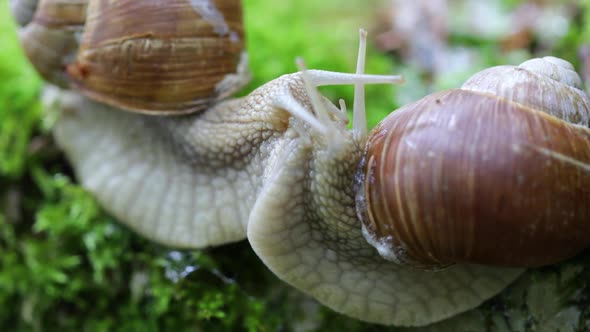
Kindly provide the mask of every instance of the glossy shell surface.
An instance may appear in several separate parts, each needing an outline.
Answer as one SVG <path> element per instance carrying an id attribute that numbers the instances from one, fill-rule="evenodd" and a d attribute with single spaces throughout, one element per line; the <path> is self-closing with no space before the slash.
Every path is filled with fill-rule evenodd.
<path id="1" fill-rule="evenodd" d="M 476 75 L 461 88 L 430 95 L 393 113 L 371 132 L 367 147 L 357 208 L 363 222 L 365 235 L 386 258 L 427 267 L 466 263 L 506 266 L 539 266 L 554 263 L 577 253 L 590 244 L 590 131 L 587 127 L 589 105 L 586 95 L 575 86 L 553 82 L 522 67 L 498 67 Z M 527 81 L 515 77 L 530 76 Z M 531 94 L 530 103 L 524 97 Z M 473 85 L 483 87 L 474 90 Z"/>
<path id="2" fill-rule="evenodd" d="M 217 98 L 230 94 L 236 87 L 231 84 L 223 84 L 228 76 L 238 71 L 244 47 L 241 2 L 237 0 L 188 1 L 184 0 L 170 0 L 164 5 L 159 0 L 143 0 L 99 1 L 90 1 L 87 20 L 78 54 L 74 63 L 67 66 L 67 72 L 76 87 L 92 98 L 111 105 L 146 113 L 187 113 L 204 108 Z"/>

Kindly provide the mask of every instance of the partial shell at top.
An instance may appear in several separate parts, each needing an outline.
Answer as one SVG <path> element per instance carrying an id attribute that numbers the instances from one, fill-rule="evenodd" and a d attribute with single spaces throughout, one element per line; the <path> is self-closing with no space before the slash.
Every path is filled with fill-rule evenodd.
<path id="1" fill-rule="evenodd" d="M 229 95 L 244 85 L 248 80 L 245 63 L 241 0 L 40 0 L 32 21 L 23 28 L 21 37 L 26 53 L 44 78 L 61 86 L 74 87 L 93 99 L 125 109 L 144 113 L 161 114 L 189 113 L 206 108 L 212 101 Z M 26 23 L 26 18 L 18 19 Z M 32 6 L 19 6 L 27 9 Z"/>

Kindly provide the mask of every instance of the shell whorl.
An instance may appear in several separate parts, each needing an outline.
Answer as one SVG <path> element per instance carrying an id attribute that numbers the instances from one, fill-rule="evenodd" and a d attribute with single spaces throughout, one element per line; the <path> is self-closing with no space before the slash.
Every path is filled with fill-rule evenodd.
<path id="1" fill-rule="evenodd" d="M 64 88 L 69 87 L 69 81 L 65 74 L 64 69 L 67 64 L 73 60 L 78 49 L 79 45 L 78 35 L 82 32 L 85 19 L 88 0 L 40 0 L 37 5 L 36 1 L 21 0 L 15 3 L 15 8 L 13 12 L 18 21 L 24 24 L 19 33 L 19 38 L 25 53 L 35 68 L 45 80 Z M 35 14 L 29 17 L 30 12 Z"/>
<path id="2" fill-rule="evenodd" d="M 565 60 L 550 56 L 532 59 L 524 62 L 517 67 L 528 70 L 534 73 L 553 80 L 560 83 L 579 89 L 582 89 L 582 81 L 579 75 L 576 73 L 572 64 Z"/>
<path id="3" fill-rule="evenodd" d="M 28 24 L 32 20 L 36 10 L 38 2 L 38 0 L 10 0 L 9 4 L 11 12 L 16 21 L 20 26 L 24 26 Z"/>
<path id="4" fill-rule="evenodd" d="M 460 89 L 490 94 L 510 102 L 514 102 L 538 111 L 544 112 L 570 123 L 590 127 L 590 121 L 590 101 L 582 89 L 582 81 L 569 62 L 555 57 L 546 57 L 528 60 L 517 66 L 502 66 L 492 67 L 475 74 L 462 85 Z"/>

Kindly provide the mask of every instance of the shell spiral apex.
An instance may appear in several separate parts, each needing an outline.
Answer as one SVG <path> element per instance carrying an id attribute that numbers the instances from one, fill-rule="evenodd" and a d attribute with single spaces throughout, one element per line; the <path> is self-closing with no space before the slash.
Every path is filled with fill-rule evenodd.
<path id="1" fill-rule="evenodd" d="M 582 90 L 582 81 L 579 75 L 575 71 L 573 65 L 565 60 L 550 56 L 541 58 L 537 58 L 526 61 L 519 65 L 518 68 L 523 68 L 539 75 L 544 76 L 561 83 Z"/>
<path id="2" fill-rule="evenodd" d="M 38 0 L 10 0 L 9 4 L 11 12 L 17 23 L 21 26 L 28 24 L 33 18 L 37 5 Z"/>

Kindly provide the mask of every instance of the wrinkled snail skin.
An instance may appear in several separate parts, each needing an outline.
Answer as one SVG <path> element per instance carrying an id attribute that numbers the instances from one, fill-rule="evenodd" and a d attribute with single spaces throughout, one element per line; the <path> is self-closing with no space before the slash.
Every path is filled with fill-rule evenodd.
<path id="1" fill-rule="evenodd" d="M 369 136 L 365 161 L 359 213 L 363 219 L 366 236 L 388 259 L 424 267 L 468 263 L 500 266 L 533 267 L 556 263 L 574 255 L 590 245 L 590 131 L 588 127 L 590 108 L 588 98 L 581 89 L 581 81 L 568 62 L 549 57 L 528 61 L 517 67 L 506 66 L 491 68 L 475 75 L 462 88 L 430 95 L 391 114 Z"/>
<path id="2" fill-rule="evenodd" d="M 458 265 L 436 272 L 424 271 L 384 260 L 363 237 L 355 210 L 354 176 L 362 156 L 363 140 L 356 139 L 350 133 L 340 136 L 345 147 L 336 152 L 327 146 L 321 147 L 316 145 L 311 149 L 301 144 L 300 139 L 290 142 L 290 149 L 280 159 L 284 161 L 270 170 L 272 181 L 265 181 L 251 213 L 248 224 L 248 240 L 257 254 L 268 267 L 282 279 L 336 311 L 368 322 L 400 326 L 421 326 L 445 319 L 477 306 L 503 289 L 521 273 L 522 269 L 510 269 L 468 265 Z"/>
<path id="3" fill-rule="evenodd" d="M 262 182 L 265 166 L 271 162 L 277 151 L 276 147 L 289 124 L 289 113 L 262 102 L 268 97 L 278 94 L 281 89 L 270 83 L 256 90 L 247 98 L 229 100 L 218 104 L 203 113 L 179 117 L 156 117 L 129 113 L 91 101 L 73 92 L 58 92 L 59 107 L 63 112 L 53 130 L 58 143 L 74 166 L 79 181 L 94 194 L 103 207 L 137 232 L 157 242 L 180 248 L 199 248 L 241 240 L 245 238 L 248 216 Z M 286 76 L 279 83 L 286 87 L 298 82 L 297 76 Z"/>

